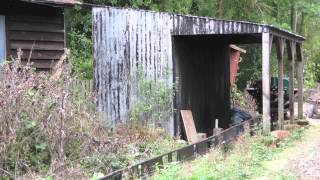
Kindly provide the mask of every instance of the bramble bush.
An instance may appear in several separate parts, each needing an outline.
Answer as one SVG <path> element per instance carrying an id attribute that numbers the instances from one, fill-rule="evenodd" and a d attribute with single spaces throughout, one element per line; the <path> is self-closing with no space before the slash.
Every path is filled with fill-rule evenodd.
<path id="1" fill-rule="evenodd" d="M 159 128 L 146 128 L 142 126 L 134 126 L 120 124 L 111 131 L 102 120 L 96 118 L 94 93 L 86 95 L 71 85 L 73 81 L 70 64 L 66 62 L 67 54 L 64 54 L 51 72 L 37 72 L 28 65 L 22 66 L 19 58 L 6 62 L 0 66 L 0 119 L 0 175 L 2 179 L 35 179 L 43 177 L 49 179 L 79 179 L 88 178 L 95 174 L 106 174 L 110 172 L 164 152 L 181 145 L 177 143 L 163 130 Z M 21 50 L 19 53 L 18 57 L 21 57 Z"/>

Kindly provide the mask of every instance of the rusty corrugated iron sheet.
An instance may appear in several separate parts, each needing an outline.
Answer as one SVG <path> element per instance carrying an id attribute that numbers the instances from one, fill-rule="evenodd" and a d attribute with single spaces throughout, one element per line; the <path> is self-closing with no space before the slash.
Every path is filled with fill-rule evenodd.
<path id="1" fill-rule="evenodd" d="M 75 0 L 19 0 L 21 1 L 33 3 L 39 4 L 52 5 L 70 6 L 71 5 L 78 5 L 83 4 L 79 1 Z"/>

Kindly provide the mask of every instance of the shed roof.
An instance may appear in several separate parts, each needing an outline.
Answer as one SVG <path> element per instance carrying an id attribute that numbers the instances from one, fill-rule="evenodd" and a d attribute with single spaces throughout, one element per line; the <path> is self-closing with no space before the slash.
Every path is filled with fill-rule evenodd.
<path id="1" fill-rule="evenodd" d="M 55 6 L 67 6 L 78 5 L 83 4 L 79 1 L 75 0 L 20 0 L 20 1 L 33 3 L 38 4 L 50 5 Z"/>
<path id="2" fill-rule="evenodd" d="M 123 14 L 131 13 L 132 14 L 139 14 L 139 21 L 143 21 L 143 17 L 147 16 L 144 14 L 152 13 L 156 14 L 162 17 L 169 16 L 173 23 L 173 35 L 238 35 L 247 36 L 245 35 L 254 36 L 263 33 L 270 33 L 274 35 L 295 41 L 300 42 L 304 41 L 306 39 L 300 35 L 281 28 L 276 27 L 272 25 L 242 21 L 229 20 L 219 19 L 208 17 L 195 16 L 191 15 L 184 15 L 168 13 L 152 11 L 148 10 L 127 8 L 119 7 L 103 6 L 99 6 L 94 8 L 95 12 L 99 11 L 103 11 L 104 8 L 111 12 L 110 16 L 113 16 L 118 13 Z"/>

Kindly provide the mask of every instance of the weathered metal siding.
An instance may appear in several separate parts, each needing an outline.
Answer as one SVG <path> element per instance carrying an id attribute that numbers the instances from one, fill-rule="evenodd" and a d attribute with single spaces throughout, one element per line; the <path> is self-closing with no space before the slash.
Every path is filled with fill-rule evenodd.
<path id="1" fill-rule="evenodd" d="M 98 111 L 106 113 L 107 119 L 110 124 L 114 124 L 118 122 L 124 122 L 128 120 L 129 109 L 137 99 L 137 95 L 135 87 L 135 79 L 138 66 L 142 69 L 147 79 L 165 81 L 168 85 L 172 83 L 172 52 L 171 37 L 172 17 L 164 13 L 152 13 L 145 11 L 138 11 L 130 9 L 102 8 L 93 8 L 93 25 L 95 72 L 96 87 L 98 91 Z M 169 79 L 163 76 L 169 72 Z"/>
<path id="2" fill-rule="evenodd" d="M 264 30 L 264 26 L 259 25 L 259 24 L 243 22 L 221 20 L 204 17 L 186 16 L 176 15 L 172 15 L 174 20 L 173 22 L 173 26 L 174 28 L 173 33 L 176 35 L 194 35 L 217 34 L 243 34 L 256 33 L 260 33 Z"/>

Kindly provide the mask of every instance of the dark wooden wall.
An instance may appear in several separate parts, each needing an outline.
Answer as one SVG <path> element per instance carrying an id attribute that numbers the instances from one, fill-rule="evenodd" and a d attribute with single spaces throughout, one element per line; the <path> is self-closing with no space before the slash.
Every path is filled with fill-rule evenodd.
<path id="1" fill-rule="evenodd" d="M 40 5 L 15 1 L 5 1 L 0 8 L 0 13 L 6 16 L 7 58 L 14 57 L 16 56 L 16 49 L 21 48 L 23 52 L 23 63 L 26 63 L 30 55 L 31 48 L 32 49 L 31 58 L 31 62 L 33 62 L 33 66 L 40 69 L 47 69 L 52 67 L 56 61 L 60 58 L 64 51 L 65 44 L 64 23 L 63 8 Z"/>
<path id="2" fill-rule="evenodd" d="M 230 61 L 229 54 L 229 44 L 224 41 L 219 41 L 214 38 L 199 36 L 174 36 L 174 64 L 175 71 L 176 83 L 178 90 L 176 94 L 176 109 L 188 109 L 192 110 L 193 115 L 197 131 L 207 133 L 208 135 L 212 135 L 215 119 L 220 119 L 220 127 L 227 128 L 230 122 L 230 80 L 229 65 Z"/>

